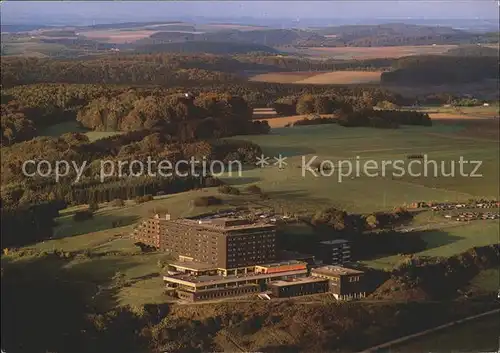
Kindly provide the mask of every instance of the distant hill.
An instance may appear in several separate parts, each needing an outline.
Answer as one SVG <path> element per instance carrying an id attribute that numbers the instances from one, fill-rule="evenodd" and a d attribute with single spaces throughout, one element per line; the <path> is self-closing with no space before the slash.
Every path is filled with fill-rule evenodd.
<path id="1" fill-rule="evenodd" d="M 439 56 L 412 56 L 399 59 L 394 62 L 393 66 L 394 70 L 382 73 L 380 81 L 384 84 L 411 85 L 435 85 L 477 82 L 488 79 L 494 79 L 498 80 L 498 60 L 496 57 L 484 56 L 449 56 L 441 55 Z"/>
<path id="2" fill-rule="evenodd" d="M 258 44 L 225 42 L 203 41 L 188 41 L 184 42 L 177 42 L 157 44 L 138 45 L 135 49 L 136 52 L 141 53 L 196 53 L 221 54 L 242 54 L 254 52 L 273 53 L 278 53 L 278 51 L 268 46 Z"/>
<path id="3" fill-rule="evenodd" d="M 2 24 L 1 26 L 0 24 L 0 29 L 2 33 L 11 32 L 11 33 L 20 32 L 24 32 L 31 31 L 44 28 L 48 28 L 51 26 L 39 25 L 19 24 Z"/>
<path id="4" fill-rule="evenodd" d="M 320 35 L 309 31 L 290 29 L 267 29 L 265 30 L 241 31 L 235 30 L 231 30 L 208 33 L 202 35 L 203 40 L 212 41 L 244 42 L 247 43 L 260 44 L 270 46 L 274 46 L 295 45 L 305 41 L 314 40 L 323 40 L 324 38 Z"/>
<path id="5" fill-rule="evenodd" d="M 482 46 L 474 45 L 469 46 L 462 46 L 455 48 L 451 49 L 444 53 L 445 55 L 458 56 L 480 56 L 478 57 L 486 56 L 499 57 L 499 48 L 494 48 Z"/>
<path id="6" fill-rule="evenodd" d="M 401 23 L 389 23 L 391 24 L 371 25 L 350 25 L 334 27 L 317 28 L 314 31 L 320 35 L 325 36 L 329 39 L 326 45 L 331 46 L 385 46 L 408 45 L 452 44 L 485 43 L 498 42 L 498 38 L 493 37 L 486 34 L 478 34 L 456 29 L 450 27 L 413 25 Z"/>
<path id="7" fill-rule="evenodd" d="M 149 40 L 159 42 L 182 41 L 187 41 L 194 40 L 195 38 L 195 34 L 191 33 L 173 31 L 168 31 L 164 32 L 158 32 L 153 34 L 148 38 L 144 40 Z"/>

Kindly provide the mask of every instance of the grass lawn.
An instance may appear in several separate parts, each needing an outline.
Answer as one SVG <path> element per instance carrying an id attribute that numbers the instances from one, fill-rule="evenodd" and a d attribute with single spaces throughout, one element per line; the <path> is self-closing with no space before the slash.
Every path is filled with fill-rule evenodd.
<path id="1" fill-rule="evenodd" d="M 161 275 L 162 270 L 158 265 L 159 261 L 166 262 L 171 258 L 163 252 L 141 253 L 140 249 L 134 245 L 134 241 L 127 236 L 131 230 L 131 226 L 50 240 L 22 248 L 40 251 L 49 251 L 56 250 L 73 253 L 88 250 L 92 256 L 79 256 L 66 260 L 64 266 L 56 265 L 46 267 L 56 277 L 58 272 L 64 270 L 70 272 L 75 281 L 81 281 L 88 283 L 87 287 L 94 291 L 101 286 L 105 288 L 113 284 L 113 279 L 118 273 L 122 275 L 122 280 L 114 285 L 112 289 L 104 290 L 97 297 L 97 305 L 103 309 L 109 309 L 118 305 L 125 305 L 140 306 L 144 304 L 165 302 L 169 299 L 164 295 Z M 20 259 L 12 258 L 18 261 L 29 260 L 30 256 L 25 256 Z M 3 256 L 2 261 L 6 260 L 10 256 Z"/>
<path id="2" fill-rule="evenodd" d="M 425 250 L 414 255 L 433 256 L 449 257 L 464 252 L 473 247 L 477 247 L 500 243 L 500 237 L 498 220 L 491 220 L 487 221 L 478 221 L 463 225 L 429 231 L 421 232 L 420 235 L 427 245 Z M 403 255 L 393 255 L 363 262 L 368 266 L 380 269 L 389 269 L 403 260 Z M 415 236 L 416 234 L 412 233 L 400 236 Z"/>
<path id="3" fill-rule="evenodd" d="M 287 157 L 287 166 L 281 170 L 274 166 L 245 170 L 241 176 L 227 177 L 223 180 L 235 185 L 256 183 L 271 196 L 270 202 L 278 207 L 290 207 L 292 212 L 301 212 L 314 211 L 321 207 L 334 206 L 353 212 L 367 213 L 376 210 L 389 209 L 416 201 L 446 201 L 465 200 L 476 197 L 496 197 L 499 193 L 498 181 L 499 176 L 498 163 L 499 148 L 497 142 L 478 139 L 462 138 L 455 134 L 463 127 L 438 124 L 432 127 L 404 127 L 394 130 L 363 128 L 345 128 L 335 125 L 310 126 L 273 129 L 270 135 L 246 136 L 244 138 L 260 145 L 263 149 L 265 155 L 272 158 L 281 155 Z M 456 177 L 434 177 L 434 165 L 428 166 L 428 177 L 416 177 L 406 176 L 398 178 L 392 178 L 390 166 L 386 168 L 386 177 L 382 176 L 381 167 L 382 161 L 407 160 L 406 155 L 415 153 L 425 154 L 431 159 L 436 161 L 438 175 L 443 170 L 448 173 L 452 162 L 456 162 Z M 303 158 L 306 164 L 313 156 L 317 156 L 316 161 L 330 160 L 335 163 L 340 160 L 351 160 L 353 168 L 352 177 L 346 176 L 340 179 L 338 170 L 334 170 L 332 175 L 315 177 L 310 172 L 302 173 Z M 478 160 L 483 161 L 479 171 L 483 176 L 478 178 L 463 177 L 459 173 L 458 161 L 462 155 L 465 160 Z M 378 163 L 378 176 L 372 178 L 363 172 L 363 162 L 370 159 Z M 359 157 L 361 173 L 355 175 L 356 157 Z M 423 167 L 413 166 L 412 173 L 423 172 Z M 472 173 L 472 164 L 464 168 L 465 173 Z M 342 172 L 348 174 L 348 167 L 343 167 Z"/>
<path id="4" fill-rule="evenodd" d="M 410 353 L 433 352 L 495 352 L 498 348 L 498 334 L 500 331 L 500 321 L 496 315 L 489 315 L 489 316 L 468 322 L 442 330 L 432 334 L 417 338 L 406 343 L 389 348 L 386 352 L 397 353 Z"/>
<path id="5" fill-rule="evenodd" d="M 495 268 L 484 270 L 474 277 L 470 283 L 470 288 L 475 291 L 484 292 L 497 292 L 500 288 L 500 269 Z"/>
<path id="6" fill-rule="evenodd" d="M 84 133 L 88 137 L 91 142 L 99 139 L 121 134 L 124 133 L 119 131 L 91 131 L 81 126 L 75 121 L 68 121 L 57 124 L 52 125 L 47 127 L 40 132 L 40 135 L 47 136 L 51 136 L 56 137 L 66 133 L 72 132 L 79 133 Z"/>
<path id="7" fill-rule="evenodd" d="M 220 194 L 216 188 L 206 188 L 201 190 L 196 190 L 174 194 L 155 197 L 154 200 L 140 204 L 136 204 L 133 200 L 127 200 L 124 207 L 112 207 L 105 204 L 101 204 L 99 209 L 95 212 L 93 218 L 85 221 L 75 222 L 72 217 L 76 211 L 87 209 L 88 205 L 81 205 L 65 209 L 60 212 L 61 216 L 56 219 L 58 224 L 54 230 L 54 237 L 58 238 L 69 237 L 82 234 L 91 233 L 107 230 L 112 230 L 112 222 L 117 222 L 126 229 L 132 229 L 133 225 L 138 222 L 141 218 L 151 217 L 157 213 L 163 214 L 168 213 L 174 218 L 189 217 L 219 210 L 234 208 L 240 206 L 250 206 L 259 203 L 253 201 L 261 201 L 255 196 L 249 195 L 233 196 Z M 218 196 L 223 202 L 222 204 L 205 207 L 199 207 L 195 206 L 193 200 L 202 196 Z"/>

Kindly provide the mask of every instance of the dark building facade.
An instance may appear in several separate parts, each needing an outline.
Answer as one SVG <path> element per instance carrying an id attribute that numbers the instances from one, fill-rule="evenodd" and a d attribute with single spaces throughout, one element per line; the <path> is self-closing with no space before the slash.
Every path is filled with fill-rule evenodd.
<path id="1" fill-rule="evenodd" d="M 316 268 L 311 270 L 311 276 L 328 280 L 329 282 L 329 291 L 332 292 L 335 297 L 340 300 L 347 300 L 351 299 L 362 298 L 366 296 L 366 287 L 363 280 L 364 274 L 362 271 L 343 267 L 330 265 Z"/>
<path id="2" fill-rule="evenodd" d="M 351 261 L 351 249 L 349 240 L 339 239 L 335 240 L 323 241 L 318 244 L 318 251 L 317 258 L 325 264 L 336 265 L 341 266 Z"/>
<path id="3" fill-rule="evenodd" d="M 299 278 L 288 280 L 283 280 L 279 281 L 271 282 L 268 287 L 274 297 L 281 298 L 287 297 L 291 297 L 315 294 L 329 292 L 329 281 L 326 279 L 311 277 L 305 277 L 303 278 Z"/>
<path id="4" fill-rule="evenodd" d="M 191 260 L 213 265 L 219 268 L 232 269 L 273 262 L 276 260 L 276 246 L 275 225 L 262 222 L 251 222 L 245 219 L 220 218 L 205 220 L 181 219 L 171 220 L 168 216 L 164 217 L 155 216 L 143 222 L 134 230 L 133 237 L 140 241 L 177 256 L 181 256 Z"/>

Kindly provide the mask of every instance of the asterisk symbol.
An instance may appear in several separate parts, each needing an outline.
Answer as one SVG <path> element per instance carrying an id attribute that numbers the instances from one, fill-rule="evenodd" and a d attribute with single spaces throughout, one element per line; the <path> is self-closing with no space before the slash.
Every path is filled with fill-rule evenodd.
<path id="1" fill-rule="evenodd" d="M 261 156 L 256 158 L 257 159 L 256 164 L 258 166 L 261 168 L 265 167 L 265 166 L 269 165 L 269 161 L 268 163 L 269 157 L 265 157 L 262 153 Z"/>
<path id="2" fill-rule="evenodd" d="M 280 154 L 279 155 L 278 157 L 274 157 L 275 160 L 274 165 L 276 165 L 281 169 L 288 165 L 287 164 L 285 161 L 286 161 L 287 157 L 285 157 Z"/>

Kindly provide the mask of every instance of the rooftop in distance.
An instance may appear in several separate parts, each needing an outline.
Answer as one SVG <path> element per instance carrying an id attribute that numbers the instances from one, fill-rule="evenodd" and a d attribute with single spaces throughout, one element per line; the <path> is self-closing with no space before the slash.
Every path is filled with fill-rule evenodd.
<path id="1" fill-rule="evenodd" d="M 311 270 L 311 272 L 321 274 L 328 275 L 326 276 L 337 275 L 358 274 L 363 274 L 363 272 L 358 270 L 333 265 L 329 265 L 327 266 L 319 267 Z"/>
<path id="2" fill-rule="evenodd" d="M 319 243 L 323 244 L 328 245 L 340 244 L 344 244 L 349 243 L 349 241 L 344 239 L 336 239 L 334 240 L 322 241 Z"/>
<path id="3" fill-rule="evenodd" d="M 300 278 L 296 278 L 288 280 L 279 280 L 271 282 L 270 281 L 270 285 L 281 286 L 288 286 L 292 284 L 300 284 L 313 283 L 326 281 L 326 279 L 314 277 L 298 277 Z"/>

